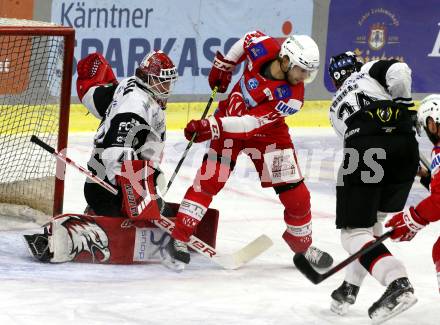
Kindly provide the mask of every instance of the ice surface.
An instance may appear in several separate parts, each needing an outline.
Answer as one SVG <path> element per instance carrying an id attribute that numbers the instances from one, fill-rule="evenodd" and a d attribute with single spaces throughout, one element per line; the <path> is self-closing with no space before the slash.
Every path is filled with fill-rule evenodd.
<path id="1" fill-rule="evenodd" d="M 213 201 L 212 207 L 219 209 L 221 218 L 218 233 L 218 251 L 231 253 L 264 232 L 273 239 L 275 245 L 261 256 L 239 270 L 233 271 L 222 270 L 201 256 L 193 255 L 192 262 L 182 274 L 173 273 L 159 265 L 135 265 L 121 266 L 65 263 L 57 265 L 36 263 L 28 254 L 21 235 L 39 230 L 35 224 L 9 219 L 2 220 L 0 235 L 0 324 L 246 324 L 255 325 L 272 324 L 276 325 L 293 324 L 370 324 L 367 308 L 386 290 L 371 277 L 366 279 L 356 302 L 347 315 L 341 317 L 330 312 L 330 293 L 343 281 L 344 271 L 340 272 L 317 286 L 307 281 L 293 266 L 291 252 L 280 236 L 284 230 L 283 209 L 272 189 L 261 189 L 251 160 L 241 155 L 234 172 L 224 189 Z M 334 225 L 336 171 L 341 157 L 340 142 L 330 129 L 295 129 L 292 133 L 302 169 L 306 176 L 312 199 L 314 244 L 329 251 L 337 262 L 345 258 L 346 254 L 339 243 L 339 234 Z M 428 226 L 411 243 L 393 243 L 388 240 L 387 245 L 398 258 L 404 261 L 419 301 L 413 308 L 391 320 L 386 324 L 440 324 L 439 297 L 435 270 L 431 257 L 431 250 L 440 233 L 440 223 Z M 179 202 L 190 185 L 204 153 L 204 145 L 194 145 L 181 171 L 166 198 L 169 201 Z M 68 167 L 65 196 L 65 212 L 82 212 L 85 202 L 82 192 L 84 177 Z M 169 132 L 163 168 L 167 176 L 171 175 L 186 144 L 180 132 Z M 70 136 L 68 156 L 85 166 L 91 152 L 92 134 L 74 134 Z M 416 183 L 409 198 L 409 204 L 415 204 L 428 194 L 426 190 Z M 421 142 L 422 152 L 429 153 L 430 145 L 425 137 Z"/>

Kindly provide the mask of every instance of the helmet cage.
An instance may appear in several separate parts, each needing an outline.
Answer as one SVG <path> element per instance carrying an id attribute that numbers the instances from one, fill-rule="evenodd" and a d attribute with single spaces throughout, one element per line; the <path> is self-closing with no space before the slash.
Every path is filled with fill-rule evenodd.
<path id="1" fill-rule="evenodd" d="M 152 51 L 142 61 L 140 65 L 136 70 L 135 77 L 140 86 L 148 91 L 157 99 L 165 104 L 173 89 L 178 77 L 177 69 L 176 68 L 169 57 L 163 51 Z"/>

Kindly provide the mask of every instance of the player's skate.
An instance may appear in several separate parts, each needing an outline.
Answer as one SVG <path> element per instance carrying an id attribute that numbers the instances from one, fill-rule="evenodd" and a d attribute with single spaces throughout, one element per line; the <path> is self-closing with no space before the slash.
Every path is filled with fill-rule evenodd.
<path id="1" fill-rule="evenodd" d="M 165 248 L 166 249 L 161 250 L 161 255 L 162 259 L 161 263 L 166 267 L 174 271 L 179 272 L 183 271 L 185 267 L 185 263 L 174 256 L 179 256 L 179 254 L 176 254 L 175 241 L 171 236 L 170 239 L 168 243 Z M 189 259 L 188 257 L 188 261 L 189 263 Z M 189 256 L 189 251 L 188 254 Z"/>
<path id="2" fill-rule="evenodd" d="M 190 254 L 186 243 L 182 241 L 174 239 L 171 239 L 168 245 L 168 252 L 169 250 L 171 256 L 175 259 L 186 264 L 190 263 Z"/>
<path id="3" fill-rule="evenodd" d="M 412 306 L 417 302 L 417 298 L 414 295 L 414 290 L 407 277 L 397 279 L 390 284 L 381 298 L 370 307 L 368 311 L 369 317 L 373 320 L 373 324 L 380 324 L 406 310 Z"/>
<path id="4" fill-rule="evenodd" d="M 359 286 L 354 285 L 347 282 L 343 281 L 342 285 L 332 292 L 331 297 L 332 297 L 331 310 L 337 314 L 341 315 L 345 315 L 348 311 L 349 306 L 355 303 L 357 295 L 359 291 Z"/>
<path id="5" fill-rule="evenodd" d="M 319 249 L 313 246 L 310 246 L 307 250 L 304 255 L 309 262 L 314 266 L 318 268 L 325 268 L 330 267 L 333 263 L 333 259 L 330 254 Z"/>

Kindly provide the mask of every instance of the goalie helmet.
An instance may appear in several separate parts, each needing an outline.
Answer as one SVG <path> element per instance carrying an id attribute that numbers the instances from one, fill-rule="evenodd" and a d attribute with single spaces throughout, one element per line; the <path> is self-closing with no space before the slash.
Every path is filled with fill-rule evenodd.
<path id="1" fill-rule="evenodd" d="M 141 62 L 135 73 L 137 83 L 140 84 L 141 88 L 150 92 L 164 110 L 168 98 L 171 93 L 178 76 L 177 70 L 171 59 L 162 51 L 158 50 L 159 51 L 153 51 L 147 54 Z"/>
<path id="2" fill-rule="evenodd" d="M 428 96 L 423 99 L 417 113 L 418 121 L 418 125 L 422 127 L 425 131 L 430 140 L 436 145 L 439 141 L 438 134 L 433 134 L 428 130 L 427 121 L 430 116 L 439 128 L 440 126 L 440 94 L 433 94 Z"/>
<path id="3" fill-rule="evenodd" d="M 289 59 L 288 71 L 290 71 L 295 65 L 308 71 L 309 71 L 309 75 L 304 81 L 304 83 L 309 83 L 313 81 L 317 74 L 319 67 L 319 50 L 317 45 L 314 40 L 310 37 L 306 35 L 291 35 L 282 43 L 281 48 L 279 55 L 280 58 L 287 56 Z"/>
<path id="4" fill-rule="evenodd" d="M 359 72 L 363 64 L 359 61 L 354 53 L 350 51 L 348 51 L 331 57 L 330 60 L 328 70 L 330 76 L 334 83 L 338 89 L 350 75 L 354 72 Z"/>

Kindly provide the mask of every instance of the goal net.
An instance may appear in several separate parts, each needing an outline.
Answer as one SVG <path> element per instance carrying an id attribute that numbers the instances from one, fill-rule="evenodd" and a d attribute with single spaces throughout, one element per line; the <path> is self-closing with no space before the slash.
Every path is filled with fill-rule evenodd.
<path id="1" fill-rule="evenodd" d="M 68 120 L 73 59 L 74 29 L 49 23 L 23 20 L 0 18 L 0 204 L 0 214 L 7 215 L 24 213 L 45 216 L 51 216 L 62 212 L 64 181 L 64 167 L 56 161 L 54 157 L 29 141 L 33 134 L 59 150 L 63 150 L 67 145 Z"/>

